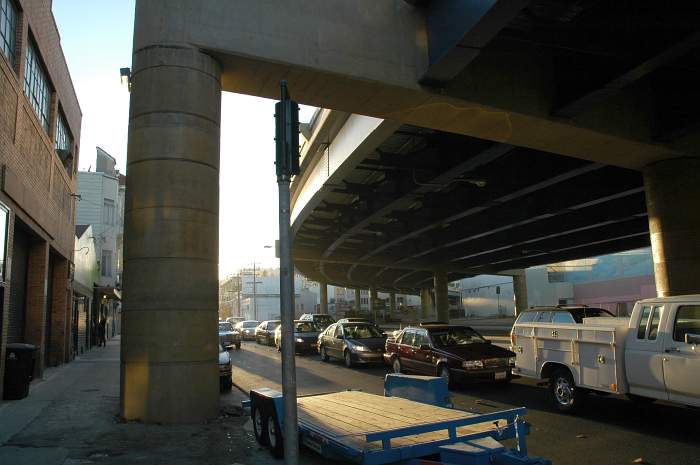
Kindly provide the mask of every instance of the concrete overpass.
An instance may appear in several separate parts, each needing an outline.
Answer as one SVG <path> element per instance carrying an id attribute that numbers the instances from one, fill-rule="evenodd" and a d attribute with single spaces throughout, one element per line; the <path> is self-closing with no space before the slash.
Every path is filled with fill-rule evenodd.
<path id="1" fill-rule="evenodd" d="M 197 421 L 217 414 L 215 325 L 217 304 L 218 181 L 221 90 L 276 98 L 279 79 L 287 79 L 293 96 L 300 102 L 354 115 L 335 123 L 338 131 L 366 131 L 366 137 L 347 141 L 350 161 L 334 171 L 344 184 L 299 191 L 298 204 L 309 205 L 295 231 L 301 242 L 297 259 L 310 258 L 301 267 L 341 282 L 366 280 L 380 264 L 382 285 L 414 288 L 437 267 L 454 277 L 483 265 L 483 271 L 528 265 L 542 252 L 564 256 L 603 250 L 602 240 L 623 248 L 647 241 L 640 189 L 644 190 L 659 293 L 672 294 L 700 291 L 700 208 L 700 164 L 698 147 L 698 6 L 689 2 L 666 4 L 645 1 L 543 0 L 438 1 L 314 0 L 287 2 L 252 0 L 137 0 L 136 7 L 125 226 L 122 368 L 122 414 L 128 419 L 162 422 Z M 322 208 L 344 212 L 337 240 L 327 231 L 315 243 L 310 230 L 324 228 Z M 412 219 L 396 213 L 421 207 L 426 213 Z M 412 168 L 383 182 L 380 178 L 403 167 L 408 159 Z M 347 199 L 377 188 L 377 195 L 359 202 Z M 536 241 L 530 245 L 513 243 L 516 232 Z M 420 206 L 407 203 L 410 190 L 419 190 Z M 420 225 L 414 236 L 400 229 L 417 221 Z M 378 179 L 356 179 L 361 170 Z M 299 180 L 305 187 L 325 180 Z M 566 184 L 576 188 L 565 192 L 556 188 Z M 545 238 L 548 227 L 560 236 Z M 527 226 L 524 222 L 553 214 Z M 498 227 L 518 228 L 507 234 Z"/>

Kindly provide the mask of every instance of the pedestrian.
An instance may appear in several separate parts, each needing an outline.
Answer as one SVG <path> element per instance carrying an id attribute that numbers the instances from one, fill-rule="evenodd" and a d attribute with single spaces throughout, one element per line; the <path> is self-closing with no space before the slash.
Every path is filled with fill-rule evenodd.
<path id="1" fill-rule="evenodd" d="M 98 345 L 101 346 L 106 346 L 106 319 L 104 315 L 102 315 L 99 322 L 98 327 L 98 339 L 99 337 Z"/>

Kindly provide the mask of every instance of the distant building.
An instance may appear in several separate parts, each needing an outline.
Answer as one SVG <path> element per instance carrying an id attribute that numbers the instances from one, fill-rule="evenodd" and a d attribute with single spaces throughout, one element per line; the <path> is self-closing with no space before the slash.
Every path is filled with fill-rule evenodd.
<path id="1" fill-rule="evenodd" d="M 95 285 L 99 280 L 99 273 L 97 249 L 92 226 L 88 225 L 76 225 L 73 282 L 73 310 L 71 335 L 73 339 L 73 350 L 75 355 L 80 355 L 97 343 L 95 331 L 97 322 L 96 320 Z"/>
<path id="2" fill-rule="evenodd" d="M 2 395 L 7 343 L 29 343 L 38 347 L 35 377 L 40 378 L 46 366 L 54 366 L 70 360 L 72 352 L 68 321 L 71 317 L 70 267 L 75 239 L 74 195 L 76 191 L 75 170 L 77 166 L 82 115 L 60 43 L 60 38 L 51 10 L 51 2 L 44 0 L 0 0 L 0 165 L 2 169 L 0 198 L 0 329 L 0 399 Z"/>

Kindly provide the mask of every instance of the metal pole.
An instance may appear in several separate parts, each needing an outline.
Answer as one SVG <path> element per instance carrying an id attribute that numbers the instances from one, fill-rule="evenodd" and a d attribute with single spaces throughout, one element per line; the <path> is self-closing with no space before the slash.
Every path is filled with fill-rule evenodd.
<path id="1" fill-rule="evenodd" d="M 252 320 L 257 320 L 257 309 L 256 290 L 256 264 L 257 263 L 253 262 L 253 316 Z"/>
<path id="2" fill-rule="evenodd" d="M 281 327 L 282 386 L 284 405 L 284 424 L 283 428 L 284 446 L 284 465 L 297 465 L 298 461 L 297 389 L 296 384 L 295 359 L 295 343 L 293 334 L 294 314 L 294 272 L 291 248 L 290 213 L 290 175 L 283 174 L 278 176 L 279 200 L 280 271 Z"/>

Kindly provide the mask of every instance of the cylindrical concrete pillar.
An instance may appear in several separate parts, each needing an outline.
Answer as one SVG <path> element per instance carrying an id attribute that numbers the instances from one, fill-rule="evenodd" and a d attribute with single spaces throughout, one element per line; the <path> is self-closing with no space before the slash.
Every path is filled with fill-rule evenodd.
<path id="1" fill-rule="evenodd" d="M 319 282 L 320 296 L 320 313 L 324 314 L 328 314 L 328 286 L 326 282 Z"/>
<path id="2" fill-rule="evenodd" d="M 394 318 L 396 314 L 396 295 L 395 291 L 390 293 L 389 304 L 389 318 L 385 315 L 385 320 L 386 322 L 390 318 Z"/>
<path id="3" fill-rule="evenodd" d="M 218 274 L 218 212 L 220 108 L 221 95 L 219 66 L 211 57 L 194 48 L 166 45 L 134 50 L 127 167 L 128 171 L 125 212 L 123 300 L 121 354 L 121 414 L 128 420 L 138 419 L 145 422 L 176 423 L 198 422 L 217 416 L 219 401 L 217 326 Z"/>
<path id="4" fill-rule="evenodd" d="M 420 296 L 421 298 L 421 319 L 425 320 L 430 318 L 432 313 L 432 294 L 430 288 L 422 288 Z"/>
<path id="5" fill-rule="evenodd" d="M 515 316 L 519 316 L 520 312 L 528 308 L 528 302 L 527 283 L 526 276 L 524 270 L 522 274 L 514 275 L 513 278 L 514 303 L 515 311 Z"/>
<path id="6" fill-rule="evenodd" d="M 700 158 L 684 158 L 660 161 L 644 168 L 644 180 L 656 285 L 658 296 L 668 296 L 700 293 L 700 219 Z"/>
<path id="7" fill-rule="evenodd" d="M 448 283 L 447 272 L 439 271 L 434 273 L 435 304 L 437 317 L 439 321 L 449 322 L 449 310 L 448 287 Z"/>
<path id="8" fill-rule="evenodd" d="M 377 316 L 378 298 L 378 292 L 375 286 L 370 286 L 369 291 L 369 300 L 368 298 L 369 304 L 370 313 L 374 321 L 377 321 L 378 315 Z"/>
<path id="9" fill-rule="evenodd" d="M 355 311 L 359 313 L 361 312 L 361 291 L 358 287 L 354 290 L 355 292 L 355 301 L 354 303 L 355 307 Z"/>

